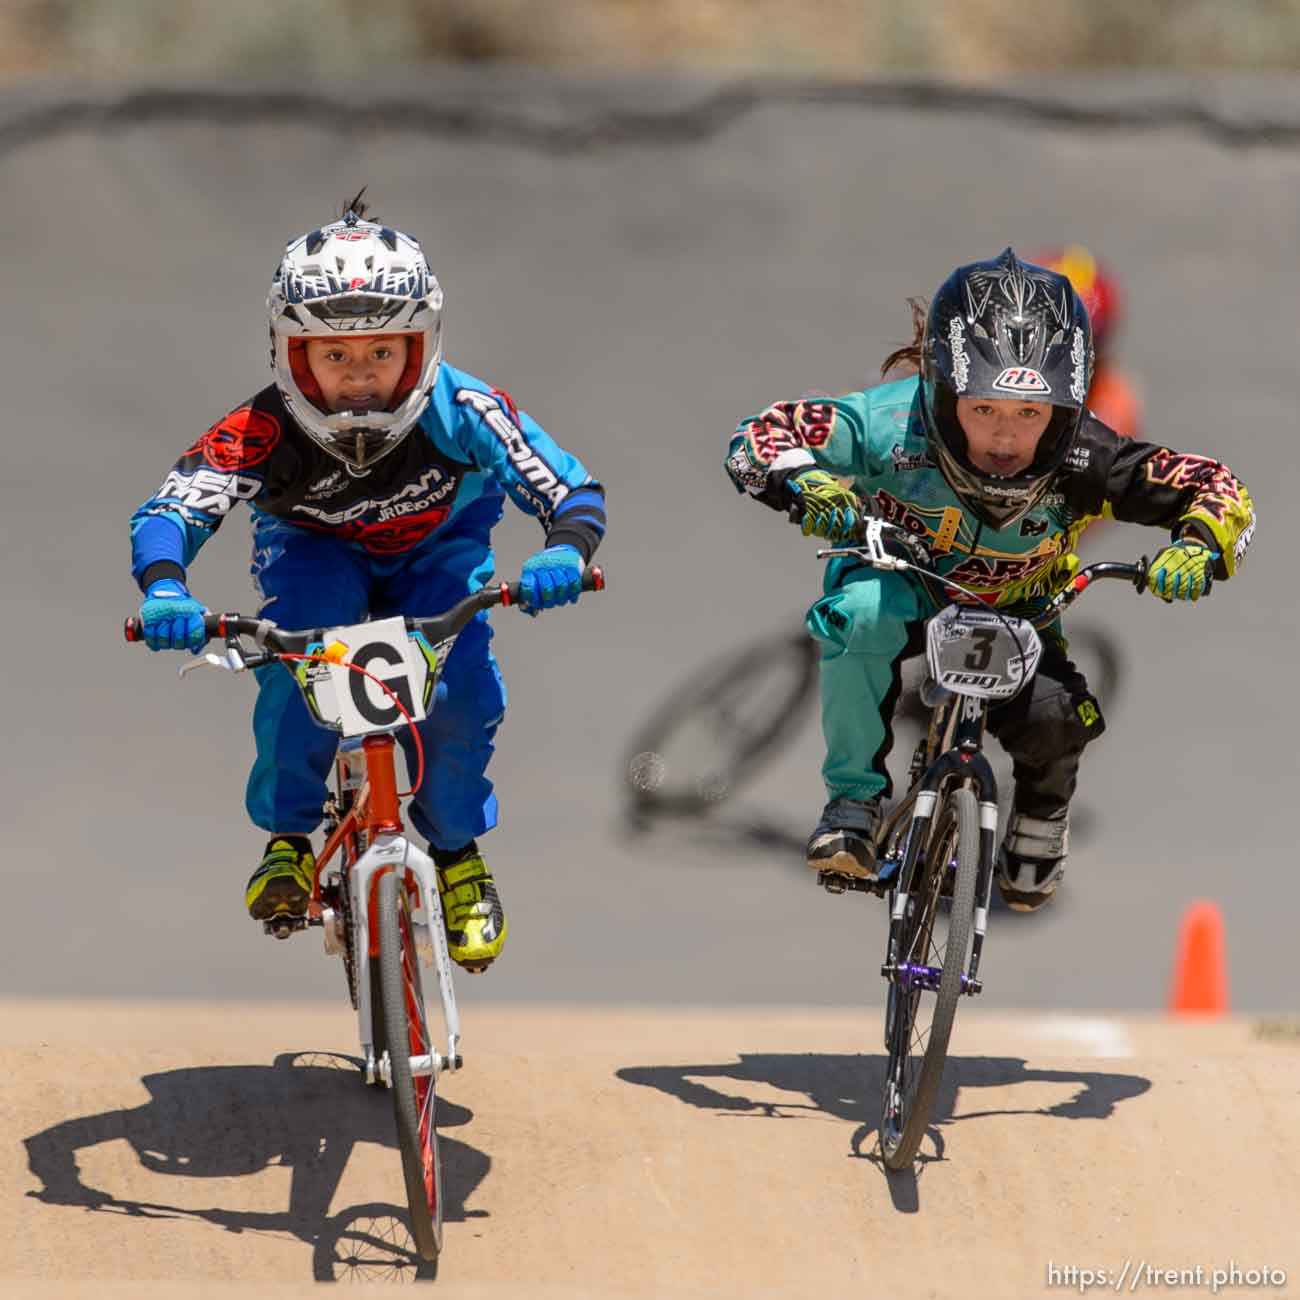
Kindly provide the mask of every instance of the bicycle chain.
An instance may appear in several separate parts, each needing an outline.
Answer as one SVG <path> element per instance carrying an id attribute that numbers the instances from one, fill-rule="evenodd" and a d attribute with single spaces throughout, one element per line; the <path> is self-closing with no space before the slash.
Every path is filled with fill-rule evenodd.
<path id="1" fill-rule="evenodd" d="M 355 960 L 355 932 L 353 927 L 350 892 L 346 882 L 341 879 L 339 890 L 339 911 L 342 921 L 345 935 L 343 959 L 351 1006 L 355 1011 L 358 1007 L 357 982 Z"/>
<path id="2" fill-rule="evenodd" d="M 340 872 L 338 877 L 337 896 L 335 904 L 342 923 L 344 939 L 343 961 L 351 1006 L 355 1011 L 358 1007 L 358 994 L 355 955 L 355 934 L 353 923 L 349 883 L 344 872 Z M 324 807 L 327 838 L 350 808 L 352 802 L 349 791 L 342 789 L 337 793 L 329 792 Z"/>

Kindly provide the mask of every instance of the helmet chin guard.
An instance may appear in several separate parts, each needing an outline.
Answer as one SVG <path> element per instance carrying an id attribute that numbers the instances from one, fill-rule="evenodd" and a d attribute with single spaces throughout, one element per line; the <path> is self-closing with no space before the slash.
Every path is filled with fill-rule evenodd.
<path id="1" fill-rule="evenodd" d="M 964 506 L 989 527 L 1001 529 L 1021 518 L 1047 494 L 1064 464 L 1084 416 L 1094 359 L 1089 314 L 1065 275 L 1021 261 L 1010 247 L 997 258 L 960 267 L 940 286 L 929 308 L 922 344 L 920 403 L 930 451 L 948 484 Z M 978 468 L 969 457 L 966 437 L 956 414 L 959 397 L 1051 403 L 1052 413 L 1029 468 L 1015 475 L 999 476 Z"/>
<path id="2" fill-rule="evenodd" d="M 267 302 L 271 339 L 271 364 L 279 390 L 292 417 L 321 448 L 356 472 L 363 472 L 396 447 L 412 429 L 427 405 L 442 359 L 442 291 L 415 239 L 350 212 L 345 218 L 290 241 L 277 268 Z M 408 360 L 388 411 L 328 411 L 306 361 L 305 339 L 370 335 L 399 334 L 409 336 Z"/>

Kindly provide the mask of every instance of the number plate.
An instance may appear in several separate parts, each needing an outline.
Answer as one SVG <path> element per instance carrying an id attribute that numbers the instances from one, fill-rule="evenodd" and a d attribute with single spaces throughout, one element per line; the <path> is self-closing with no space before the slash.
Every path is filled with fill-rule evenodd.
<path id="1" fill-rule="evenodd" d="M 431 646 L 418 632 L 407 633 L 403 617 L 395 617 L 327 631 L 322 642 L 309 646 L 307 654 L 325 656 L 327 660 L 298 661 L 294 673 L 315 721 L 339 732 L 348 737 L 387 732 L 406 724 L 392 697 L 374 680 L 348 666 L 364 669 L 391 691 L 414 722 L 426 718 L 438 679 L 455 637 Z"/>
<path id="2" fill-rule="evenodd" d="M 990 610 L 963 606 L 948 606 L 930 621 L 927 631 L 927 656 L 931 675 L 941 687 L 956 694 L 991 699 L 1009 699 L 1019 692 L 1036 670 L 1041 656 L 1041 641 L 1032 624 L 1024 620 L 999 615 Z"/>

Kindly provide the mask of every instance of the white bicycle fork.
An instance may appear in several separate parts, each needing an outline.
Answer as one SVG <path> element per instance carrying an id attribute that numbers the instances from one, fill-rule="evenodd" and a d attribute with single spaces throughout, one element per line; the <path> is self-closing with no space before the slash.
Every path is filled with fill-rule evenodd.
<path id="1" fill-rule="evenodd" d="M 351 908 L 356 929 L 354 944 L 359 1026 L 367 1082 L 391 1085 L 391 1069 L 388 1052 L 376 1058 L 371 1011 L 369 909 L 368 904 L 375 875 L 384 870 L 394 870 L 403 876 L 408 869 L 419 884 L 419 905 L 412 914 L 413 937 L 419 961 L 416 967 L 435 966 L 448 1047 L 445 1054 L 432 1049 L 428 1054 L 409 1057 L 412 1076 L 437 1076 L 445 1070 L 458 1070 L 463 1062 L 459 1052 L 460 1029 L 440 895 L 434 864 L 428 855 L 402 835 L 381 835 L 371 844 L 350 871 Z M 390 1038 L 389 1053 L 395 1046 Z"/>

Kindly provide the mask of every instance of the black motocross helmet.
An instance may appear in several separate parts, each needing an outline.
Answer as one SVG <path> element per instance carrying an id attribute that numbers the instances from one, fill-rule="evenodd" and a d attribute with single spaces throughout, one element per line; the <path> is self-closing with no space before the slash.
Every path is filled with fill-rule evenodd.
<path id="1" fill-rule="evenodd" d="M 920 404 L 931 454 L 954 493 L 986 526 L 1001 529 L 1021 518 L 1049 491 L 1072 446 L 1085 412 L 1085 399 L 1091 382 L 1094 357 L 1090 321 L 1082 301 L 1066 276 L 1020 260 L 1009 246 L 998 258 L 958 267 L 937 290 L 929 309 L 922 342 Z M 966 437 L 956 417 L 958 397 L 1048 401 L 1053 407 L 1051 419 L 1039 442 L 1034 462 L 1022 473 L 1004 477 L 978 470 L 968 458 Z"/>

